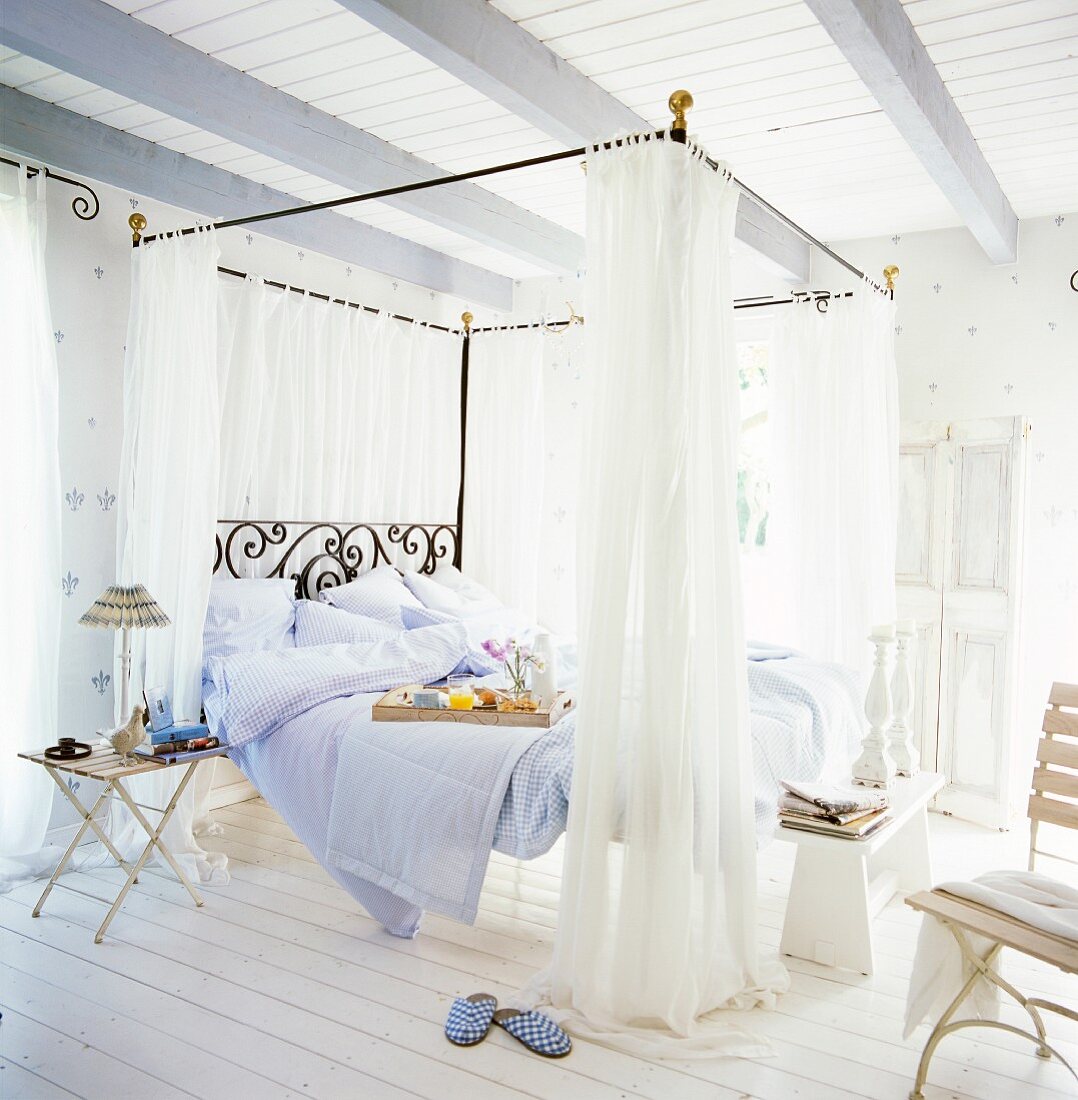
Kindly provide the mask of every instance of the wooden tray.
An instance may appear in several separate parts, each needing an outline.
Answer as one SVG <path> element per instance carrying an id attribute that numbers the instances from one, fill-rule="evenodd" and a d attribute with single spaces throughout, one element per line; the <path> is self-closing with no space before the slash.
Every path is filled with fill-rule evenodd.
<path id="1" fill-rule="evenodd" d="M 491 726 L 551 728 L 575 706 L 571 692 L 559 692 L 554 705 L 548 709 L 541 708 L 534 712 L 513 712 L 490 709 L 456 710 L 448 708 L 419 708 L 403 701 L 403 697 L 424 689 L 423 685 L 411 684 L 394 689 L 384 695 L 372 708 L 372 716 L 375 721 L 396 722 L 422 722 L 426 721 L 459 722 Z"/>

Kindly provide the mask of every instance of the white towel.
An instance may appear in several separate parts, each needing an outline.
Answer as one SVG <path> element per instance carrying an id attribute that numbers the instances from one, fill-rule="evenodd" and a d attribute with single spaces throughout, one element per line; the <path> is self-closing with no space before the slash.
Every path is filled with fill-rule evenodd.
<path id="1" fill-rule="evenodd" d="M 981 876 L 971 882 L 946 882 L 935 888 L 1011 916 L 1035 928 L 1070 941 L 1078 942 L 1078 891 L 1047 876 L 1025 871 L 996 871 Z M 926 1017 L 936 1021 L 973 972 L 949 929 L 935 918 L 925 915 L 921 928 L 908 991 L 904 1037 L 908 1037 Z M 998 987 L 982 978 L 973 987 L 966 1001 L 967 1012 L 977 1019 L 997 1019 L 999 1011 Z M 982 957 L 991 945 L 991 940 L 967 933 L 971 948 Z"/>

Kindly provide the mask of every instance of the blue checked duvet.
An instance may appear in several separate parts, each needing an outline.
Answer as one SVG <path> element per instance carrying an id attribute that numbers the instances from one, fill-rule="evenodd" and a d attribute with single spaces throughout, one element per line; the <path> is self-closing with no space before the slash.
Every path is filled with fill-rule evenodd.
<path id="1" fill-rule="evenodd" d="M 546 853 L 565 829 L 571 788 L 575 715 L 571 713 L 551 730 L 491 731 L 463 724 L 373 723 L 370 707 L 386 691 L 405 682 L 432 682 L 448 673 L 466 654 L 469 644 L 459 623 L 405 632 L 397 639 L 364 645 L 314 646 L 212 658 L 207 664 L 204 703 L 209 722 L 230 748 L 229 755 L 335 879 L 395 936 L 415 936 L 424 909 L 470 922 L 474 917 L 491 847 L 522 860 Z M 780 779 L 813 779 L 846 773 L 862 734 L 856 673 L 771 647 L 749 646 L 748 662 L 757 826 L 762 837 L 772 830 Z M 559 649 L 562 685 L 571 685 L 575 664 L 571 646 Z"/>

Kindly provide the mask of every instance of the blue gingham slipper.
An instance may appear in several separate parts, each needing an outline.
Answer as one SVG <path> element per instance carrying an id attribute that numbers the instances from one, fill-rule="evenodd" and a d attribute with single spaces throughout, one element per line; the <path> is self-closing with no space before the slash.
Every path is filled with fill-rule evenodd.
<path id="1" fill-rule="evenodd" d="M 530 1050 L 539 1055 L 550 1058 L 561 1058 L 569 1054 L 572 1049 L 571 1039 L 564 1030 L 548 1017 L 535 1011 L 521 1012 L 515 1009 L 509 1008 L 499 1010 L 493 1013 L 493 1022 L 500 1026 Z"/>
<path id="2" fill-rule="evenodd" d="M 458 997 L 454 1000 L 448 1015 L 444 1030 L 448 1039 L 456 1045 L 467 1046 L 475 1045 L 484 1039 L 488 1033 L 497 1005 L 496 998 L 486 993 L 477 993 L 465 998 Z"/>

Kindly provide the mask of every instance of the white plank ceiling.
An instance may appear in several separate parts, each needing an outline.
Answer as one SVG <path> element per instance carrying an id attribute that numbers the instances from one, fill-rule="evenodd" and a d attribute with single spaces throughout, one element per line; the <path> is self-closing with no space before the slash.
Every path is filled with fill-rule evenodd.
<path id="1" fill-rule="evenodd" d="M 590 78 L 658 126 L 668 121 L 665 98 L 676 87 L 688 87 L 697 99 L 689 127 L 714 154 L 729 161 L 741 179 L 825 241 L 959 225 L 956 214 L 810 11 L 800 0 L 492 0 L 493 4 Z M 559 150 L 561 145 L 330 0 L 108 0 L 114 7 L 289 94 L 452 172 Z M 1078 209 L 1078 4 L 1073 0 L 905 0 L 907 12 L 1020 218 Z M 0 83 L 313 202 L 342 195 L 342 188 L 14 52 L 0 49 Z M 584 180 L 575 162 L 484 179 L 488 189 L 578 233 L 583 230 Z M 365 204 L 342 211 L 373 225 L 514 278 L 540 274 L 540 268 L 385 205 Z"/>

